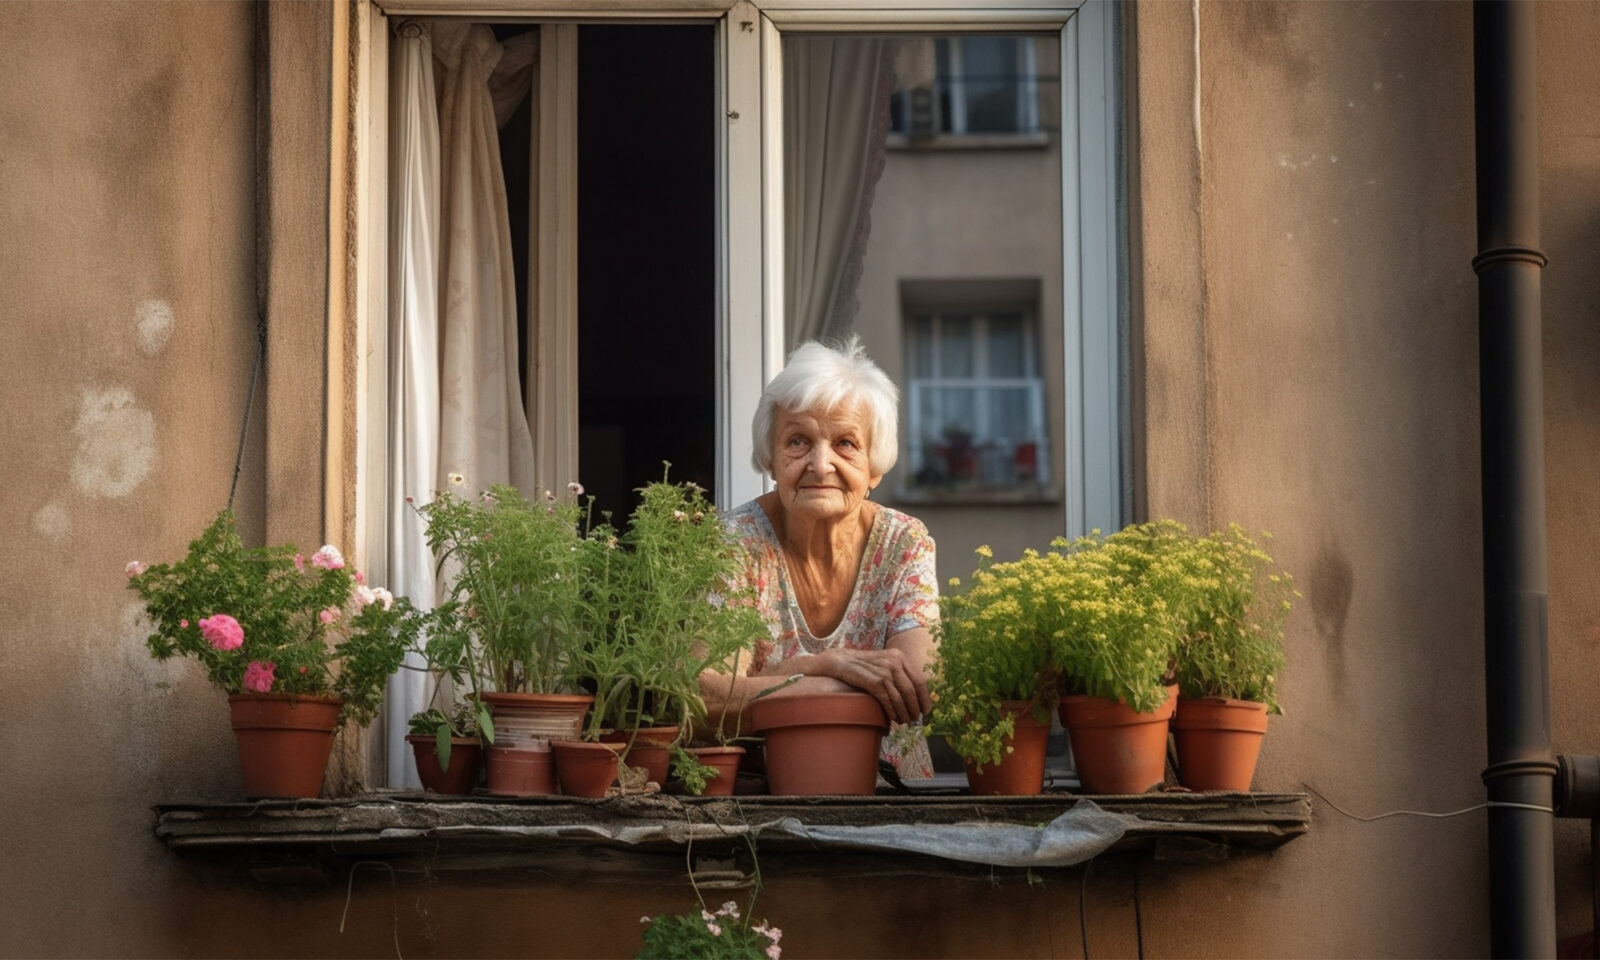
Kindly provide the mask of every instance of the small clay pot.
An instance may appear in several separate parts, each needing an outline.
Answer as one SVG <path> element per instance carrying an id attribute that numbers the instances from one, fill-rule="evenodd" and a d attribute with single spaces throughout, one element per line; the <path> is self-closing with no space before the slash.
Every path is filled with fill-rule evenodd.
<path id="1" fill-rule="evenodd" d="M 1007 795 L 1028 796 L 1041 794 L 1042 789 L 1050 722 L 1036 720 L 1032 713 L 1033 701 L 1002 701 L 1002 710 L 1014 717 L 1014 733 L 1003 740 L 1004 746 L 1010 750 L 1003 753 L 999 763 L 986 763 L 980 771 L 977 764 L 963 758 L 971 793 L 975 795 Z"/>
<path id="2" fill-rule="evenodd" d="M 765 766 L 772 795 L 872 795 L 876 793 L 877 764 L 882 738 L 889 728 L 887 717 L 877 699 L 861 692 L 796 695 L 775 695 L 754 702 L 748 709 L 752 730 L 765 735 Z"/>
<path id="3" fill-rule="evenodd" d="M 556 694 L 485 692 L 480 697 L 490 708 L 495 730 L 496 743 L 504 744 L 542 740 L 575 738 L 579 735 L 586 715 L 594 699 L 590 694 Z"/>
<path id="4" fill-rule="evenodd" d="M 556 778 L 562 793 L 569 796 L 592 798 L 604 797 L 617 779 L 619 755 L 625 745 L 566 740 L 552 740 L 550 746 L 555 758 Z"/>
<path id="5" fill-rule="evenodd" d="M 702 796 L 731 796 L 734 792 L 740 763 L 746 752 L 743 746 L 708 746 L 691 748 L 690 752 L 703 764 L 716 768 L 716 775 L 709 779 L 703 792 Z"/>
<path id="6" fill-rule="evenodd" d="M 1138 713 L 1120 702 L 1105 698 L 1076 695 L 1064 697 L 1060 705 L 1061 720 L 1067 729 L 1079 777 L 1087 793 L 1115 795 L 1142 794 L 1164 783 L 1166 749 L 1169 724 L 1177 701 L 1177 685 L 1172 685 L 1163 704 L 1150 713 Z"/>
<path id="7" fill-rule="evenodd" d="M 680 728 L 673 726 L 640 728 L 636 731 L 608 731 L 601 734 L 601 743 L 622 743 L 625 749 L 621 756 L 622 763 L 645 768 L 647 772 L 647 779 L 660 785 L 666 782 L 670 764 L 670 749 L 680 736 Z"/>
<path id="8" fill-rule="evenodd" d="M 475 785 L 482 755 L 482 745 L 476 737 L 452 737 L 448 769 L 441 768 L 437 754 L 437 740 L 433 735 L 413 735 L 404 738 L 413 748 L 417 772 L 425 791 L 453 795 L 464 795 L 470 793 Z"/>
<path id="9" fill-rule="evenodd" d="M 1190 789 L 1200 791 L 1249 791 L 1268 721 L 1267 704 L 1244 700 L 1213 698 L 1179 698 L 1173 723 L 1180 782 Z"/>
<path id="10" fill-rule="evenodd" d="M 501 796 L 532 796 L 551 795 L 557 793 L 552 753 L 547 740 L 512 745 L 496 744 L 486 750 L 486 789 L 491 794 Z"/>

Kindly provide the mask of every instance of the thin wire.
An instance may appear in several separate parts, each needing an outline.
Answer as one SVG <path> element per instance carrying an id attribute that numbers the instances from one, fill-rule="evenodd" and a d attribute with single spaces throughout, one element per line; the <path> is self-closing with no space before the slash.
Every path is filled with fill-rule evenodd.
<path id="1" fill-rule="evenodd" d="M 242 464 L 254 396 L 261 367 L 266 341 L 266 328 L 263 316 L 258 322 L 257 333 L 258 344 L 247 396 L 241 431 L 227 504 L 227 508 L 231 510 L 233 506 Z"/>
<path id="2" fill-rule="evenodd" d="M 1303 782 L 1304 786 L 1339 813 L 1351 819 L 1366 822 L 1370 822 L 1401 815 L 1441 819 L 1455 817 L 1490 807 L 1524 809 L 1546 813 L 1555 813 L 1551 807 L 1507 801 L 1488 801 L 1457 810 L 1445 812 L 1436 812 L 1405 810 L 1394 810 L 1371 816 L 1363 816 L 1344 810 L 1312 785 Z"/>
<path id="3" fill-rule="evenodd" d="M 1134 880 L 1133 893 L 1136 929 L 1137 954 L 1138 960 L 1144 960 L 1144 947 L 1142 929 L 1142 916 L 1140 892 L 1140 861 L 1135 861 L 1134 866 Z"/>
<path id="4" fill-rule="evenodd" d="M 357 868 L 364 866 L 375 866 L 387 869 L 391 883 L 393 922 L 393 934 L 396 956 L 400 960 L 404 960 L 401 950 L 398 931 L 398 895 L 396 874 L 392 865 L 384 861 L 363 860 L 352 863 L 347 878 L 347 895 L 338 931 L 343 935 L 353 892 L 353 880 Z"/>
<path id="5" fill-rule="evenodd" d="M 1086 895 L 1086 882 L 1094 860 L 1090 859 L 1085 865 L 1080 877 L 1079 909 L 1080 929 L 1083 956 L 1084 960 L 1089 960 L 1089 941 L 1087 931 L 1086 907 L 1085 903 Z"/>

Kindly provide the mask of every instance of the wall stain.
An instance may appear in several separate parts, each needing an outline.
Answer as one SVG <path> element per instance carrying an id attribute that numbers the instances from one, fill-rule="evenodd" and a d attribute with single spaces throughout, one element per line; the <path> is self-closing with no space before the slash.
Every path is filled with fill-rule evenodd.
<path id="1" fill-rule="evenodd" d="M 100 388 L 86 388 L 82 394 L 78 419 L 73 429 L 78 445 L 71 470 L 72 483 L 81 493 L 96 497 L 122 497 L 131 493 L 150 473 L 156 460 L 156 427 L 153 413 L 138 406 L 131 391 L 124 386 Z"/>
<path id="2" fill-rule="evenodd" d="M 1311 574 L 1305 590 L 1318 634 L 1321 639 L 1329 673 L 1336 691 L 1342 692 L 1346 678 L 1345 653 L 1345 628 L 1353 593 L 1354 577 L 1353 565 L 1332 540 L 1324 539 L 1313 562 Z"/>
<path id="3" fill-rule="evenodd" d="M 136 333 L 140 348 L 146 355 L 155 356 L 164 348 L 171 334 L 174 323 L 174 314 L 171 304 L 165 300 L 153 298 L 141 301 L 136 308 Z"/>

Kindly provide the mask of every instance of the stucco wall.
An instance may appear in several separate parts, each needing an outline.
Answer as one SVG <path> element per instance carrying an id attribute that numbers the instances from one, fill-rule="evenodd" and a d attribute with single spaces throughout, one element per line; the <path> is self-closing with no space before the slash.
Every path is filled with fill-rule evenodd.
<path id="1" fill-rule="evenodd" d="M 8 955 L 392 955 L 513 955 L 621 955 L 636 947 L 639 914 L 688 906 L 686 887 L 557 882 L 530 875 L 357 875 L 345 934 L 343 882 L 290 893 L 195 869 L 154 842 L 148 806 L 165 800 L 234 797 L 238 789 L 221 699 L 186 665 L 156 666 L 143 653 L 121 567 L 128 559 L 172 557 L 226 497 L 252 356 L 258 225 L 267 217 L 280 259 L 267 262 L 277 364 L 247 450 L 239 501 L 248 534 L 316 541 L 324 532 L 319 459 L 324 285 L 315 240 L 326 181 L 326 79 L 313 70 L 281 73 L 271 90 L 279 135 L 271 171 L 256 169 L 255 10 L 232 3 L 0 3 L 13 81 L 0 87 L 0 270 L 10 294 L 0 361 L 7 627 L 0 637 L 0 700 L 12 766 L 0 782 L 0 953 Z M 1266 528 L 1306 595 L 1291 623 L 1284 717 L 1273 721 L 1257 783 L 1267 790 L 1313 785 L 1350 810 L 1453 809 L 1479 802 L 1484 761 L 1471 104 L 1471 9 L 1465 4 L 1204 3 L 1196 21 L 1190 4 L 1146 3 L 1136 9 L 1136 287 L 1144 357 L 1141 438 L 1149 515 Z M 1487 946 L 1484 815 L 1356 823 L 1320 804 L 1313 832 L 1272 854 L 1211 865 L 1107 862 L 1088 879 L 1091 954 L 1132 953 L 1134 869 L 1150 956 L 1482 955 Z M 1540 6 L 1550 558 L 1550 625 L 1556 750 L 1600 751 L 1600 704 L 1594 699 L 1600 604 L 1588 572 L 1600 511 L 1593 489 L 1600 277 L 1586 265 L 1600 255 L 1600 79 L 1592 62 L 1600 16 L 1593 4 Z M 903 878 L 800 878 L 774 870 L 758 911 L 785 928 L 788 956 L 1077 956 L 1077 877 L 1052 877 L 1043 886 Z M 1588 927 L 1583 825 L 1558 829 L 1559 933 Z M 325 5 L 274 5 L 290 62 L 315 65 L 330 36 Z M 255 208 L 258 173 L 282 187 L 264 215 Z"/>

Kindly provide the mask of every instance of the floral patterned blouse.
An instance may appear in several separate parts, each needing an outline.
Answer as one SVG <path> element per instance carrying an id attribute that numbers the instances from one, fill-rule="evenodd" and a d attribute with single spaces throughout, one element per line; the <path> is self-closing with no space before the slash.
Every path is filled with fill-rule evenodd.
<path id="1" fill-rule="evenodd" d="M 756 675 L 772 664 L 837 648 L 869 650 L 885 648 L 888 638 L 916 627 L 932 628 L 939 617 L 934 541 L 921 520 L 881 505 L 873 521 L 854 588 L 841 622 L 829 636 L 817 637 L 809 628 L 793 592 L 776 532 L 759 502 L 752 500 L 723 514 L 723 520 L 745 555 L 744 585 L 754 589 L 758 609 L 768 623 L 771 640 L 758 640 L 748 672 Z M 927 777 L 933 772 L 924 742 L 918 741 L 913 749 L 900 751 L 886 738 L 884 753 L 902 776 Z"/>

